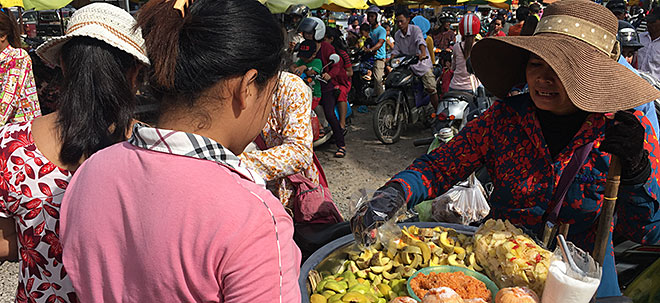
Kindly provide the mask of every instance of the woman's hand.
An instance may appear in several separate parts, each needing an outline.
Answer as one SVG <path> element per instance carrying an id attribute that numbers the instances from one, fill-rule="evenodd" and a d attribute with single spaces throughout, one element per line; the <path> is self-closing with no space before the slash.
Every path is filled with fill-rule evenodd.
<path id="1" fill-rule="evenodd" d="M 376 192 L 370 201 L 360 206 L 356 213 L 350 221 L 352 231 L 357 243 L 361 245 L 368 246 L 374 243 L 376 239 L 377 229 L 379 227 L 392 218 L 393 218 L 401 207 L 405 207 L 406 203 L 404 190 L 400 183 L 396 182 L 392 182 L 376 191 Z"/>
<path id="2" fill-rule="evenodd" d="M 331 80 L 331 76 L 327 73 L 323 73 L 322 76 L 322 77 L 325 81 L 329 81 Z"/>
<path id="3" fill-rule="evenodd" d="M 639 184 L 647 181 L 651 173 L 651 168 L 649 158 L 649 153 L 644 148 L 645 129 L 637 118 L 633 113 L 626 111 L 618 111 L 614 116 L 614 125 L 610 126 L 605 132 L 605 137 L 600 146 L 601 150 L 619 157 L 622 168 L 622 184 Z"/>

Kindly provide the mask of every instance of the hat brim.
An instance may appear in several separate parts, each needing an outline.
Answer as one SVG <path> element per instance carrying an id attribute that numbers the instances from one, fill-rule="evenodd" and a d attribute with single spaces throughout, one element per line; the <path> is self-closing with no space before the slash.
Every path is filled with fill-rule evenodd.
<path id="1" fill-rule="evenodd" d="M 46 42 L 42 44 L 37 48 L 36 52 L 38 56 L 48 64 L 54 66 L 59 66 L 59 56 L 61 48 L 64 44 L 74 37 L 72 34 L 67 36 L 53 37 Z"/>
<path id="2" fill-rule="evenodd" d="M 472 63 L 476 75 L 487 89 L 499 98 L 504 98 L 514 85 L 526 83 L 526 64 L 531 52 L 547 62 L 554 71 L 563 85 L 572 103 L 577 107 L 587 112 L 606 113 L 633 108 L 660 98 L 660 92 L 643 79 L 599 50 L 586 43 L 574 38 L 559 34 L 542 34 L 534 36 L 492 37 L 486 38 L 476 43 L 471 54 Z"/>
<path id="3" fill-rule="evenodd" d="M 88 37 L 97 39 L 106 43 L 120 50 L 130 54 L 138 61 L 146 65 L 150 65 L 149 60 L 146 55 L 142 53 L 135 47 L 126 47 L 127 42 L 115 40 L 110 37 L 117 37 L 116 34 L 109 32 L 105 27 L 91 24 L 84 27 L 83 29 L 75 31 L 64 36 L 54 37 L 49 40 L 38 47 L 36 51 L 38 56 L 40 57 L 49 64 L 55 66 L 59 66 L 60 56 L 60 52 L 63 45 L 74 37 Z"/>

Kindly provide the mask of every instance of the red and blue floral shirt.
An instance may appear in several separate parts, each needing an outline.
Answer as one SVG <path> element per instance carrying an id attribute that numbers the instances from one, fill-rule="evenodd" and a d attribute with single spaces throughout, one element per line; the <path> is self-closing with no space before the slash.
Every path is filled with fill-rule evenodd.
<path id="1" fill-rule="evenodd" d="M 535 108 L 528 93 L 498 101 L 478 119 L 472 121 L 451 141 L 430 153 L 419 158 L 405 170 L 394 176 L 391 181 L 402 183 L 410 208 L 422 201 L 441 195 L 458 182 L 465 179 L 474 171 L 485 165 L 493 181 L 494 189 L 489 200 L 492 209 L 491 216 L 495 218 L 508 219 L 512 222 L 536 231 L 541 230 L 543 215 L 550 202 L 562 172 L 577 148 L 590 142 L 594 142 L 594 146 L 567 193 L 557 221 L 571 224 L 568 239 L 587 251 L 592 251 L 611 156 L 599 149 L 606 127 L 613 122 L 601 114 L 590 114 L 574 137 L 556 157 L 552 157 L 543 136 Z M 639 243 L 658 243 L 660 239 L 660 215 L 657 195 L 660 191 L 658 183 L 660 155 L 658 140 L 649 121 L 641 112 L 637 111 L 636 115 L 646 129 L 645 149 L 649 151 L 652 170 L 651 176 L 646 183 L 637 185 L 621 185 L 618 194 L 615 223 L 616 231 Z M 611 243 L 603 274 L 603 280 L 616 281 Z"/>

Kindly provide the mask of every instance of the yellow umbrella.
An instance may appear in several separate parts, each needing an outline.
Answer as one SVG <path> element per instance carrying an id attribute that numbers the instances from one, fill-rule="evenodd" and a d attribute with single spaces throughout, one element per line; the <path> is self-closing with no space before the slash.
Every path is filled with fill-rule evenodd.
<path id="1" fill-rule="evenodd" d="M 37 10 L 41 10 L 58 9 L 63 7 L 67 5 L 73 1 L 71 0 L 23 0 L 23 8 L 27 10 L 33 9 Z"/>
<path id="2" fill-rule="evenodd" d="M 386 6 L 390 5 L 394 3 L 394 0 L 371 0 L 371 2 L 378 6 Z"/>
<path id="3" fill-rule="evenodd" d="M 23 7 L 23 1 L 21 0 L 0 0 L 0 5 L 3 7 Z"/>
<path id="4" fill-rule="evenodd" d="M 367 9 L 369 6 L 366 1 L 367 0 L 326 0 L 326 4 L 323 6 L 327 6 L 332 7 L 332 6 L 339 7 L 347 9 Z"/>
<path id="5" fill-rule="evenodd" d="M 71 0 L 0 0 L 0 4 L 3 7 L 22 7 L 26 10 L 34 9 L 35 10 L 43 10 L 58 9 L 63 7 L 67 5 L 73 1 Z"/>

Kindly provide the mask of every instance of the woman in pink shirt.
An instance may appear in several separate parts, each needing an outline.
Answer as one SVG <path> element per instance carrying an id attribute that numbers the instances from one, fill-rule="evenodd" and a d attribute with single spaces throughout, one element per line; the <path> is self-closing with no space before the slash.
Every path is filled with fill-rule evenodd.
<path id="1" fill-rule="evenodd" d="M 280 203 L 264 186 L 264 182 L 259 176 L 243 166 L 237 156 L 260 133 L 270 112 L 280 70 L 284 40 L 278 24 L 267 8 L 255 0 L 209 0 L 183 1 L 151 0 L 139 11 L 138 18 L 151 64 L 150 81 L 161 106 L 161 114 L 156 127 L 136 123 L 129 141 L 102 150 L 86 160 L 77 172 L 67 190 L 62 207 L 60 231 L 64 253 L 63 260 L 81 302 L 300 302 L 301 294 L 297 283 L 300 265 L 300 252 L 293 240 L 293 222 Z"/>

